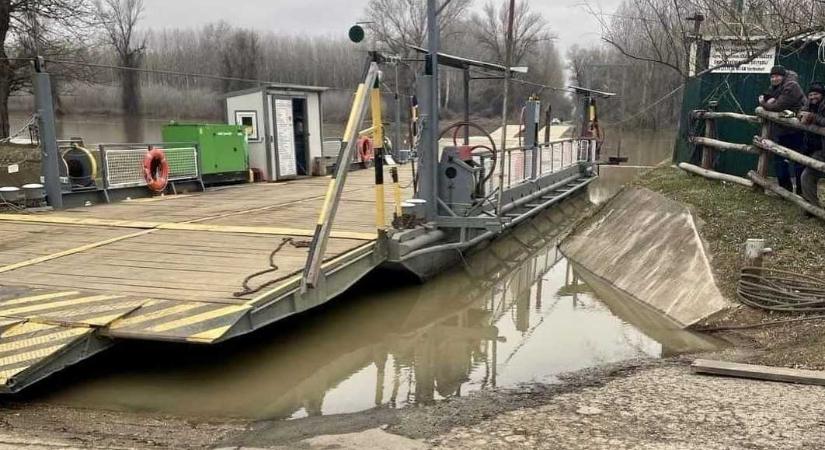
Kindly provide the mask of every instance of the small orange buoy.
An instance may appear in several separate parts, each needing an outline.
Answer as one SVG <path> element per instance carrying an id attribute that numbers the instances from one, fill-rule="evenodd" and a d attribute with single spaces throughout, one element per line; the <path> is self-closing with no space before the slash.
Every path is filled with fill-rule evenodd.
<path id="1" fill-rule="evenodd" d="M 162 193 L 166 188 L 168 183 L 169 171 L 169 165 L 164 152 L 162 148 L 150 148 L 144 158 L 143 165 L 144 177 L 147 183 L 147 187 L 152 191 L 156 193 Z"/>

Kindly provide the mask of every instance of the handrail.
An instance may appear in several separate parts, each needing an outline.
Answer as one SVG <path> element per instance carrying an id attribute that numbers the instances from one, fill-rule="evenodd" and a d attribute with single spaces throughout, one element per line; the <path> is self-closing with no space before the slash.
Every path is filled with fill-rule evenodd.
<path id="1" fill-rule="evenodd" d="M 701 110 L 693 110 L 691 116 L 697 119 L 715 119 L 726 118 L 743 121 L 755 124 L 760 124 L 760 120 L 759 117 L 750 115 L 730 112 L 720 112 Z"/>
<path id="2" fill-rule="evenodd" d="M 821 136 L 825 136 L 825 127 L 819 127 L 821 126 L 803 124 L 796 118 L 789 118 L 781 117 L 780 113 L 767 111 L 760 107 L 756 109 L 756 114 L 760 117 L 766 119 L 771 122 L 799 130 L 813 133 Z"/>
<path id="3" fill-rule="evenodd" d="M 707 137 L 697 136 L 689 137 L 689 142 L 707 147 L 712 147 L 719 150 L 726 151 L 735 151 L 753 154 L 760 154 L 759 150 L 748 144 L 736 144 Z"/>
<path id="4" fill-rule="evenodd" d="M 754 146 L 773 153 L 800 164 L 820 171 L 825 172 L 825 162 L 820 161 L 778 144 L 768 139 L 758 137 L 754 137 Z"/>
<path id="5" fill-rule="evenodd" d="M 756 116 L 729 112 L 694 110 L 689 114 L 692 119 L 704 120 L 705 126 L 705 136 L 690 136 L 689 142 L 702 147 L 702 168 L 683 163 L 678 165 L 681 169 L 707 178 L 735 182 L 746 185 L 741 179 L 732 180 L 730 175 L 713 171 L 714 151 L 738 151 L 759 156 L 757 170 L 748 172 L 748 177 L 753 183 L 754 188 L 772 191 L 782 198 L 792 202 L 814 215 L 825 220 L 825 210 L 811 203 L 799 196 L 780 187 L 775 183 L 767 179 L 769 160 L 771 154 L 787 159 L 801 165 L 825 173 L 825 162 L 807 156 L 794 149 L 785 147 L 771 140 L 771 125 L 773 124 L 825 137 L 825 127 L 804 124 L 794 117 L 783 117 L 781 113 L 768 111 L 760 107 L 755 110 Z M 728 142 L 716 139 L 716 119 L 723 118 L 761 124 L 761 135 L 754 137 L 751 144 L 741 144 Z"/>

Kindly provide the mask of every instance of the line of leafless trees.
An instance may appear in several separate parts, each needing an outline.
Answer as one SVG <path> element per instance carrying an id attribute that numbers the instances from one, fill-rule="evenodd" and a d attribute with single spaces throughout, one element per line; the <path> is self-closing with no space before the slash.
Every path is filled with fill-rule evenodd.
<path id="1" fill-rule="evenodd" d="M 333 119 L 345 118 L 349 99 L 362 74 L 371 41 L 384 52 L 402 57 L 396 82 L 395 67 L 385 67 L 386 90 L 407 98 L 414 93 L 415 74 L 420 71 L 420 56 L 409 46 L 425 44 L 425 0 L 370 0 L 364 14 L 373 20 L 366 43 L 355 45 L 342 35 L 314 36 L 287 36 L 237 27 L 223 22 L 207 24 L 197 29 L 146 29 L 142 21 L 144 10 L 143 0 L 20 0 L 0 3 L 0 104 L 0 137 L 9 134 L 9 96 L 28 94 L 32 57 L 38 54 L 47 59 L 46 69 L 52 74 L 60 113 L 94 112 L 211 118 L 221 116 L 220 93 L 252 87 L 259 83 L 242 80 L 255 80 L 326 86 L 332 88 L 324 107 Z M 452 0 L 441 16 L 443 52 L 499 63 L 503 60 L 507 0 L 475 0 Z M 541 85 L 560 87 L 564 86 L 564 66 L 545 18 L 530 9 L 528 0 L 517 1 L 514 64 L 531 67 L 525 79 Z M 492 117 L 500 113 L 502 101 L 500 80 L 472 80 L 472 108 L 478 115 Z M 443 70 L 440 99 L 448 117 L 463 107 L 462 72 L 453 70 Z M 518 85 L 513 94 L 513 105 L 532 94 L 539 94 L 563 114 L 570 110 L 569 100 L 562 91 L 530 85 Z M 118 67 L 90 67 L 73 63 L 77 61 Z M 208 75 L 225 79 L 175 74 L 169 72 Z M 474 77 L 489 78 L 490 74 L 474 73 Z M 14 106 L 29 105 L 25 102 L 14 102 Z"/>

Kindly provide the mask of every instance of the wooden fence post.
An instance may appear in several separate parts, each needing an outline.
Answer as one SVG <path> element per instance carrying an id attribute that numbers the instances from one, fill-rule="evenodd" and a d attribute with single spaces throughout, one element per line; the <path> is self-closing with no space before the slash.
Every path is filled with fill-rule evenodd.
<path id="1" fill-rule="evenodd" d="M 711 146 L 703 146 L 701 165 L 702 169 L 713 169 L 715 157 L 715 151 Z M 706 116 L 704 120 L 705 124 L 705 137 L 707 138 L 716 139 L 716 123 L 714 118 L 707 118 Z M 708 105 L 708 110 L 712 112 L 716 110 L 717 102 L 711 101 Z"/>
<path id="2" fill-rule="evenodd" d="M 759 152 L 759 156 L 757 169 L 757 173 L 759 176 L 767 179 L 768 175 L 770 152 L 755 146 Z M 770 122 L 766 119 L 760 116 L 761 124 L 761 133 L 760 135 L 762 139 L 767 139 L 770 135 Z"/>

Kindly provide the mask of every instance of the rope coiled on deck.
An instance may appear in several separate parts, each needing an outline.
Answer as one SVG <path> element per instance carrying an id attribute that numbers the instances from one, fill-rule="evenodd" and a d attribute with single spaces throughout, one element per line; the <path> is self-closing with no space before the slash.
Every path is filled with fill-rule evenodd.
<path id="1" fill-rule="evenodd" d="M 267 287 L 272 285 L 282 280 L 287 277 L 282 277 L 267 281 L 260 285 L 254 288 L 249 286 L 249 282 L 253 279 L 262 275 L 278 271 L 279 267 L 275 262 L 275 257 L 287 244 L 291 244 L 294 248 L 304 248 L 309 247 L 310 241 L 305 240 L 297 241 L 292 237 L 282 238 L 281 243 L 270 253 L 269 258 L 270 268 L 265 269 L 254 273 L 246 277 L 242 283 L 243 290 L 234 293 L 234 297 L 240 297 L 256 293 Z"/>
<path id="2" fill-rule="evenodd" d="M 825 280 L 791 271 L 756 267 L 746 267 L 742 269 L 737 289 L 738 298 L 742 303 L 753 307 L 775 311 L 792 312 L 820 312 L 825 311 Z"/>

